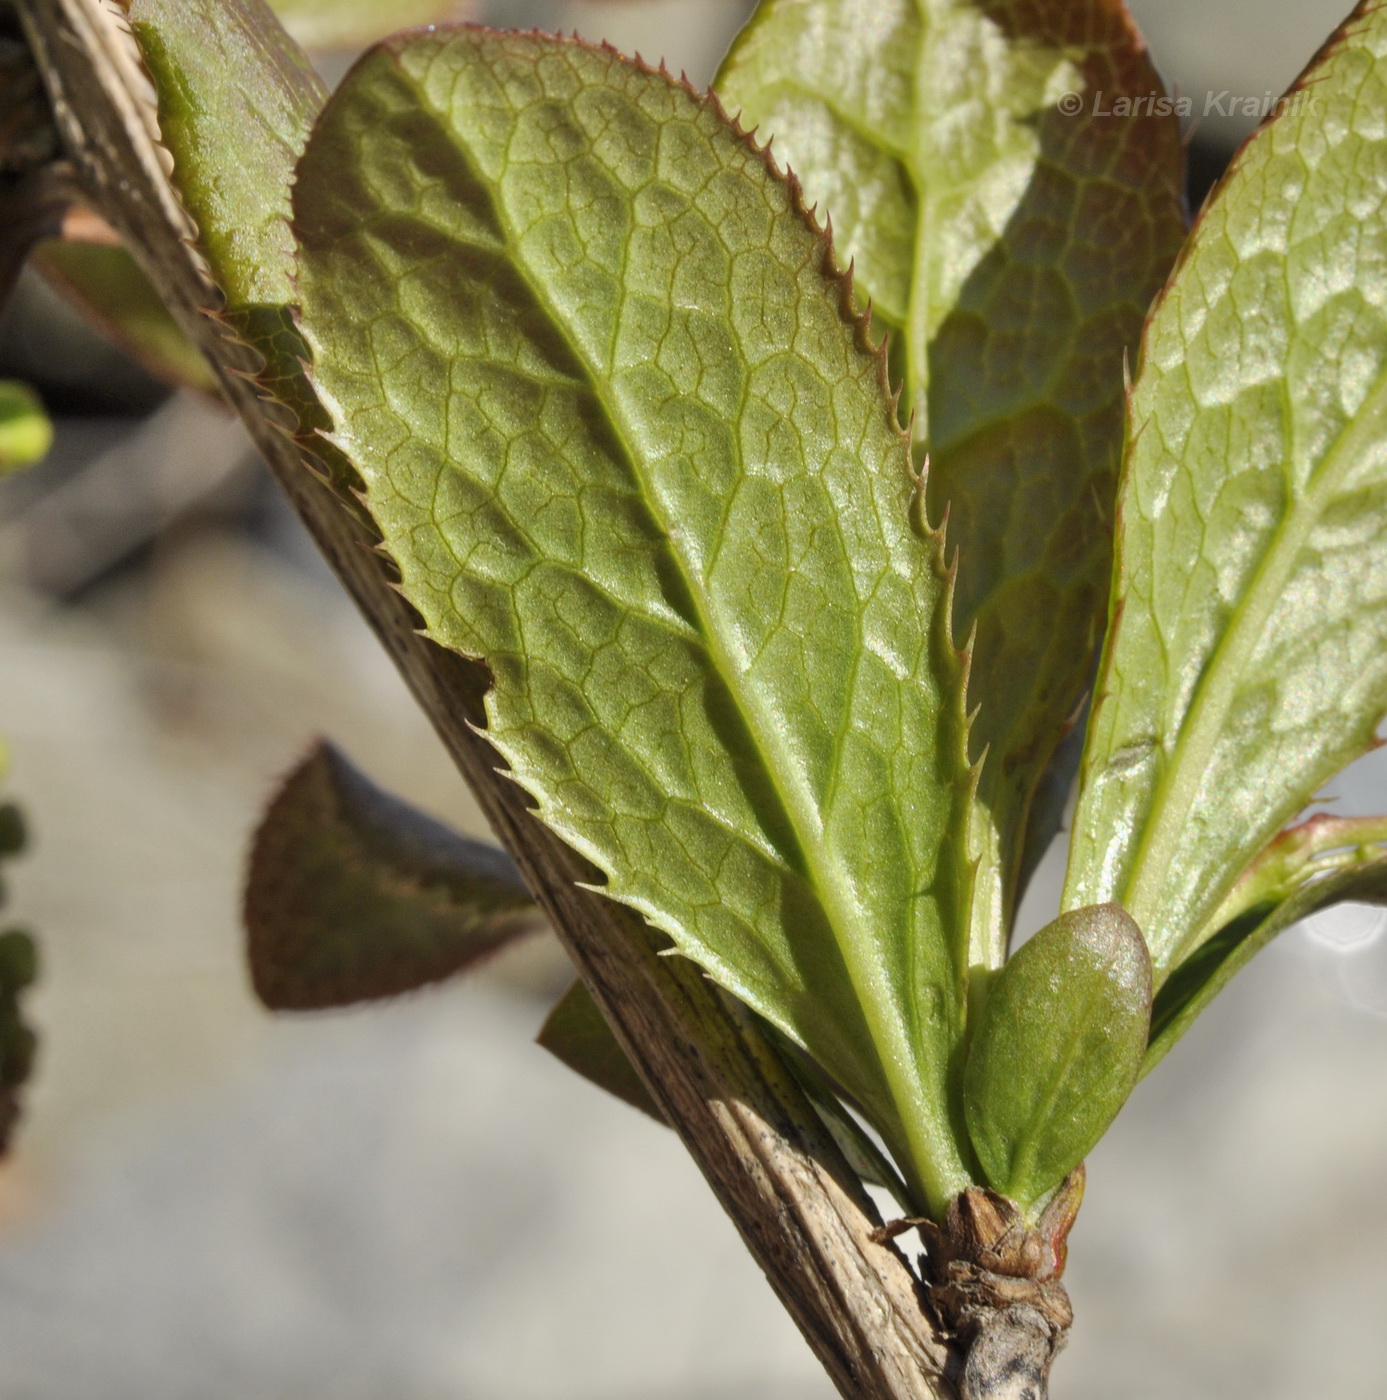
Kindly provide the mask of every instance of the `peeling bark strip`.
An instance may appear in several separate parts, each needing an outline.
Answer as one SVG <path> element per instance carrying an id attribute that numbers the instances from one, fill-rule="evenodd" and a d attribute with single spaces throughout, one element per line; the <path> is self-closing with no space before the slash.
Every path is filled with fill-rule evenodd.
<path id="1" fill-rule="evenodd" d="M 246 347 L 229 341 L 203 312 L 216 298 L 199 269 L 137 94 L 130 88 L 128 52 L 115 53 L 111 45 L 128 39 L 100 0 L 20 0 L 18 7 L 52 101 L 59 129 L 92 203 L 112 223 L 218 373 L 225 392 L 314 538 L 388 650 L 471 786 L 498 837 L 513 855 L 625 1049 L 839 1390 L 847 1400 L 954 1400 L 957 1357 L 930 1322 L 918 1283 L 897 1251 L 870 1238 L 878 1218 L 864 1194 L 843 1188 L 847 1166 L 787 1070 L 740 1007 L 729 1005 L 689 962 L 659 956 L 650 931 L 637 916 L 576 885 L 594 872 L 531 818 L 523 792 L 496 769 L 496 752 L 471 729 L 484 680 L 473 667 L 418 635 L 415 614 L 397 593 L 365 527 L 305 465 L 300 450 L 279 428 L 249 377 L 258 369 Z"/>

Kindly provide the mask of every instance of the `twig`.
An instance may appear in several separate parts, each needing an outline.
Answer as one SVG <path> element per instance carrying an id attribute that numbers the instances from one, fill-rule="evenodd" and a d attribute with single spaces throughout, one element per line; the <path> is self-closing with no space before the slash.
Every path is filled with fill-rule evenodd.
<path id="1" fill-rule="evenodd" d="M 163 174 L 159 153 L 111 44 L 111 19 L 96 0 L 19 0 L 18 7 L 49 93 L 63 139 L 92 204 L 112 223 L 219 374 L 228 398 L 317 542 L 385 645 L 468 781 L 500 840 L 513 855 L 621 1042 L 843 1396 L 857 1400 L 951 1400 L 957 1358 L 934 1331 L 918 1283 L 895 1248 L 870 1238 L 878 1218 L 797 1085 L 749 1019 L 685 960 L 659 957 L 651 931 L 634 914 L 577 886 L 595 872 L 531 818 L 521 790 L 496 769 L 497 755 L 475 732 L 485 680 L 478 668 L 424 639 L 365 528 L 309 469 L 247 376 L 257 368 L 245 348 L 225 338 L 204 310 L 215 300 L 182 233 L 185 218 Z"/>

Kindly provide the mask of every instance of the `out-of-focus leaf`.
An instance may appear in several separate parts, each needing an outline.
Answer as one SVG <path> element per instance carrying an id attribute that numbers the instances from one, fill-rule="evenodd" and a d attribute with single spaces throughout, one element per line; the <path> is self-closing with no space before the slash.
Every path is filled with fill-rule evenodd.
<path id="1" fill-rule="evenodd" d="M 664 1115 L 652 1098 L 583 983 L 576 980 L 550 1012 L 537 1038 L 538 1043 L 576 1073 L 659 1122 L 666 1123 Z"/>
<path id="2" fill-rule="evenodd" d="M 1330 776 L 1370 746 L 1387 703 L 1387 228 L 1387 8 L 1361 4 L 1271 120 L 1246 147 L 1206 211 L 1146 334 L 1132 398 L 1113 616 L 1086 753 L 1065 901 L 1071 907 L 1115 898 L 1129 910 L 1149 939 L 1158 985 L 1188 953 L 1249 861 Z"/>
<path id="3" fill-rule="evenodd" d="M 267 1007 L 285 1010 L 322 1008 L 396 995 L 451 976 L 536 926 L 537 914 L 521 877 L 501 850 L 465 838 L 376 787 L 331 746 L 320 742 L 287 778 L 255 835 L 244 898 L 249 958 L 254 988 Z"/>
<path id="4" fill-rule="evenodd" d="M 935 519 L 948 510 L 950 542 L 961 550 L 954 625 L 961 637 L 976 625 L 969 693 L 981 709 L 971 737 L 975 755 L 988 750 L 978 789 L 981 850 L 974 960 L 998 967 L 1022 879 L 1030 814 L 1041 826 L 1028 840 L 1037 851 L 1049 844 L 1077 761 L 1077 749 L 1051 781 L 1060 803 L 1032 802 L 1088 684 L 1108 598 L 1113 508 L 1122 431 L 1124 352 L 1135 348 L 1149 303 L 1166 278 L 1184 237 L 1183 156 L 1177 119 L 1120 0 L 766 0 L 734 46 L 714 86 L 802 180 L 808 197 L 831 215 L 836 244 L 872 301 L 875 325 L 888 333 L 919 447 L 930 454 L 928 504 Z"/>
<path id="5" fill-rule="evenodd" d="M 273 8 L 296 41 L 308 49 L 360 48 L 399 30 L 428 24 L 456 22 L 471 17 L 476 7 L 467 0 L 272 0 Z"/>
<path id="6" fill-rule="evenodd" d="M 962 664 L 949 635 L 950 584 L 883 378 L 823 239 L 787 185 L 710 100 L 610 52 L 541 36 L 466 30 L 394 39 L 367 56 L 338 89 L 314 131 L 294 188 L 304 329 L 340 446 L 363 477 L 369 506 L 434 639 L 489 665 L 488 734 L 549 825 L 607 874 L 606 892 L 640 911 L 719 981 L 801 1045 L 860 1103 L 906 1172 L 920 1207 L 939 1211 L 968 1181 L 947 1100 L 967 999 L 970 790 Z"/>
<path id="7" fill-rule="evenodd" d="M 973 1145 L 992 1187 L 1023 1206 L 1031 1205 L 1059 1185 L 1103 1135 L 1137 1081 L 1147 1044 L 1151 1013 L 1150 961 L 1140 930 L 1118 905 L 1107 905 L 1067 912 L 1036 934 L 1015 953 L 995 979 L 975 1029 L 964 1076 L 964 1108 Z"/>
<path id="8" fill-rule="evenodd" d="M 140 267 L 124 248 L 93 243 L 49 241 L 37 247 L 30 263 L 86 320 L 129 353 L 150 373 L 173 386 L 188 387 L 210 394 L 218 393 L 217 383 L 205 359 L 182 332 Z"/>
<path id="9" fill-rule="evenodd" d="M 1293 827 L 1267 861 L 1259 861 L 1250 873 L 1248 896 L 1234 914 L 1174 969 L 1154 1000 L 1149 1048 L 1141 1072 L 1146 1074 L 1163 1058 L 1215 996 L 1255 954 L 1281 932 L 1308 916 L 1344 902 L 1387 904 L 1387 856 L 1379 842 L 1387 838 L 1381 818 L 1363 822 L 1324 818 L 1316 831 Z M 1325 853 L 1318 859 L 1306 858 L 1291 866 L 1312 844 Z"/>
<path id="10" fill-rule="evenodd" d="M 37 464 L 47 454 L 52 443 L 53 429 L 41 402 L 28 387 L 15 382 L 0 380 L 0 476 Z"/>
<path id="11" fill-rule="evenodd" d="M 27 827 L 20 810 L 16 804 L 8 802 L 0 805 L 0 858 L 15 856 L 23 850 L 27 840 Z M 0 771 L 3 771 L 3 755 L 0 755 Z"/>
<path id="12" fill-rule="evenodd" d="M 36 1036 L 23 1020 L 20 1002 L 22 994 L 36 979 L 38 972 L 37 952 L 33 939 L 20 929 L 10 928 L 0 933 L 0 1157 L 8 1151 L 22 1107 L 22 1091 L 31 1074 L 36 1050 Z M 26 825 L 17 806 L 9 802 L 0 806 L 0 863 L 21 852 L 27 841 Z M 0 777 L 8 763 L 4 743 L 0 741 Z M 0 879 L 0 907 L 7 898 L 4 882 Z"/>
<path id="13" fill-rule="evenodd" d="M 22 1108 L 22 1090 L 32 1074 L 37 1045 L 37 1036 L 21 1017 L 20 996 L 36 979 L 38 973 L 37 950 L 33 940 L 26 932 L 12 928 L 0 934 L 0 1156 L 8 1151 Z"/>

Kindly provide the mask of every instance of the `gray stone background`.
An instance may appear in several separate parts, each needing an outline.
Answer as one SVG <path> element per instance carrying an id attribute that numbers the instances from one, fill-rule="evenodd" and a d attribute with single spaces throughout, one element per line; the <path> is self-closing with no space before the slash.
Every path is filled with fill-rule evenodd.
<path id="1" fill-rule="evenodd" d="M 52 461 L 0 491 L 0 725 L 15 758 L 8 787 L 28 807 L 38 839 L 14 877 L 14 911 L 43 936 L 46 974 L 31 1004 L 45 1041 L 18 1153 L 0 1172 L 0 1400 L 823 1400 L 831 1391 L 672 1137 L 553 1064 L 529 1042 L 566 969 L 542 940 L 502 959 L 473 982 L 350 1013 L 273 1020 L 252 1001 L 241 962 L 236 909 L 245 839 L 268 789 L 317 732 L 333 736 L 382 782 L 474 832 L 476 811 L 376 646 L 268 490 L 236 427 L 186 397 L 165 400 L 97 348 L 73 340 L 60 309 L 29 286 L 3 340 L 8 363 L 37 375 L 64 416 Z M 1079 1320 L 1055 1387 L 1068 1400 L 1289 1400 L 1321 1395 L 1378 1400 L 1387 1374 L 1387 943 L 1377 918 L 1346 915 L 1288 934 L 1247 971 L 1136 1096 L 1093 1158 L 1069 1276 Z M 1319 0 L 1142 0 L 1133 6 L 1168 77 L 1203 107 L 1205 92 L 1280 90 L 1342 15 Z M 658 0 L 611 4 L 493 3 L 493 21 L 581 29 L 707 78 L 743 11 L 737 0 Z M 1335 784 L 1336 811 L 1370 812 L 1387 806 L 1387 773 L 1379 756 Z M 1054 852 L 1025 914 L 1035 926 L 1056 899 L 1061 853 Z M 1200 158 L 1211 162 L 1242 133 L 1217 119 L 1200 126 Z"/>

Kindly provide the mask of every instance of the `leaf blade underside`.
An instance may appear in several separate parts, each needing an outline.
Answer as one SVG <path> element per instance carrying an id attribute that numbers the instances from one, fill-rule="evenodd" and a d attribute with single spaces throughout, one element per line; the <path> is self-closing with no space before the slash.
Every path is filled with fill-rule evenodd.
<path id="1" fill-rule="evenodd" d="M 1244 149 L 1202 218 L 1146 333 L 1131 402 L 1112 623 L 1087 748 L 1065 895 L 1066 908 L 1114 898 L 1127 907 L 1149 938 L 1159 983 L 1192 947 L 1239 874 L 1324 781 L 1372 745 L 1387 702 L 1387 311 L 1381 272 L 1387 249 L 1387 12 L 1363 4 L 1317 59 L 1281 111 Z"/>
<path id="2" fill-rule="evenodd" d="M 933 519 L 948 511 L 950 542 L 961 551 L 955 624 L 960 637 L 976 626 L 969 689 L 979 708 L 972 753 L 988 752 L 978 785 L 983 868 L 974 927 L 975 960 L 999 967 L 1019 889 L 1055 831 L 1079 752 L 1065 750 L 1054 803 L 1032 804 L 1087 688 L 1107 606 L 1113 505 L 1121 444 L 1124 352 L 1136 346 L 1147 307 L 1167 276 L 1184 236 L 1183 154 L 1176 116 L 1154 108 L 1162 86 L 1119 0 L 1037 5 L 1031 0 L 772 0 L 762 5 L 732 50 L 714 86 L 805 183 L 806 197 L 831 213 L 836 244 L 873 304 L 875 326 L 889 332 L 919 448 L 930 453 L 928 504 Z M 1120 116 L 1122 100 L 1145 101 L 1139 114 Z M 1058 104 L 1067 93 L 1083 108 L 1074 115 Z"/>
<path id="3" fill-rule="evenodd" d="M 549 825 L 606 873 L 606 892 L 636 908 L 736 994 L 803 1046 L 862 1104 L 899 1157 L 922 1206 L 940 1210 L 967 1179 L 949 1106 L 950 1056 L 966 1007 L 967 768 L 962 666 L 948 635 L 949 580 L 883 380 L 822 237 L 800 210 L 795 192 L 710 101 L 611 52 L 538 36 L 463 30 L 395 39 L 366 57 L 327 106 L 294 186 L 304 331 L 314 353 L 314 375 L 409 595 L 437 640 L 490 666 L 487 732 Z"/>
<path id="4" fill-rule="evenodd" d="M 197 229 L 198 245 L 226 302 L 219 313 L 235 337 L 252 347 L 265 361 L 257 382 L 294 416 L 301 444 L 333 470 L 338 466 L 329 449 L 313 435 L 328 424 L 301 371 L 305 350 L 291 319 L 296 248 L 290 225 L 290 186 L 296 165 L 328 93 L 321 79 L 264 0 L 126 0 L 128 19 L 156 93 L 160 141 L 172 158 L 171 180 Z"/>

